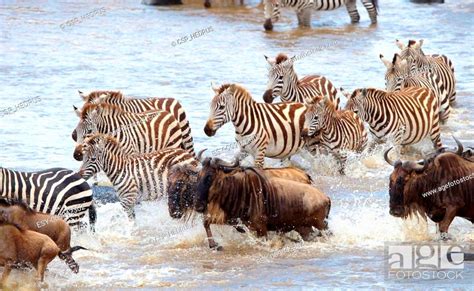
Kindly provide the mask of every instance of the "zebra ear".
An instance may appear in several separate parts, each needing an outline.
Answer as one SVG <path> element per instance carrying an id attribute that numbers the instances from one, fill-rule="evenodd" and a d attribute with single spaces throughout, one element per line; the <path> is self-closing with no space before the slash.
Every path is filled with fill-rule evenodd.
<path id="1" fill-rule="evenodd" d="M 211 81 L 211 89 L 217 94 L 219 91 L 219 87 L 214 84 L 215 83 Z"/>
<path id="2" fill-rule="evenodd" d="M 87 96 L 86 94 L 79 90 L 78 89 L 78 93 L 80 97 L 82 97 L 83 100 L 86 100 Z"/>
<path id="3" fill-rule="evenodd" d="M 401 62 L 401 58 L 399 54 L 394 54 L 393 60 L 392 63 L 394 66 L 400 66 Z"/>
<path id="4" fill-rule="evenodd" d="M 264 56 L 265 58 L 268 63 L 272 66 L 275 64 L 275 61 L 273 61 L 265 55 Z"/>
<path id="5" fill-rule="evenodd" d="M 390 61 L 385 58 L 381 53 L 379 56 L 379 57 L 383 63 L 386 67 L 387 68 L 391 68 L 392 65 Z"/>
<path id="6" fill-rule="evenodd" d="M 420 39 L 417 43 L 415 47 L 418 49 L 420 49 L 422 47 L 424 40 L 422 39 Z"/>
<path id="7" fill-rule="evenodd" d="M 80 118 L 81 116 L 82 115 L 80 110 L 74 105 L 73 104 L 73 108 L 77 116 Z"/>
<path id="8" fill-rule="evenodd" d="M 346 91 L 341 87 L 340 86 L 340 91 L 342 94 L 344 96 L 348 99 L 350 99 L 351 95 L 350 93 Z"/>
<path id="9" fill-rule="evenodd" d="M 402 50 L 406 47 L 405 46 L 401 41 L 397 39 L 396 41 L 396 45 L 398 46 L 400 50 Z"/>

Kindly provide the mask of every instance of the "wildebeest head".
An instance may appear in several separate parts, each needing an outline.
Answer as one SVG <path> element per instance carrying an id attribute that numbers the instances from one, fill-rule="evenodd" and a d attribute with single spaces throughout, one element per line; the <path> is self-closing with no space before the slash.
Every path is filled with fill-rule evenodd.
<path id="1" fill-rule="evenodd" d="M 202 213 L 206 211 L 209 198 L 209 193 L 212 189 L 213 183 L 225 174 L 229 173 L 236 169 L 239 165 L 238 160 L 233 164 L 229 164 L 217 158 L 207 158 L 202 161 L 202 168 L 198 176 L 197 193 L 195 197 L 194 207 L 196 211 Z"/>
<path id="2" fill-rule="evenodd" d="M 189 213 L 189 211 L 193 209 L 195 199 L 197 182 L 198 181 L 197 177 L 199 172 L 197 168 L 191 165 L 176 165 L 170 169 L 168 179 L 169 183 L 168 190 L 168 206 L 170 217 L 177 219 L 181 219 L 185 213 Z"/>
<path id="3" fill-rule="evenodd" d="M 426 160 L 416 163 L 417 162 L 407 161 L 403 162 L 399 160 L 395 161 L 390 160 L 388 155 L 391 148 L 385 152 L 384 157 L 387 162 L 394 167 L 394 169 L 390 176 L 389 191 L 390 200 L 389 204 L 390 210 L 390 214 L 396 217 L 407 217 L 409 212 L 406 206 L 407 201 L 408 197 L 406 197 L 406 186 L 407 182 L 411 179 L 416 179 L 419 174 L 420 176 L 427 167 L 429 162 Z"/>

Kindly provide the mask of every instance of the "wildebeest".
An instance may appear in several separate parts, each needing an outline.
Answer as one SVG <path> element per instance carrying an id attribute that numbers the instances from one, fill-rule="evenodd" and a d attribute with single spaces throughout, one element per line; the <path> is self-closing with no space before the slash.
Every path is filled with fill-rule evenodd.
<path id="1" fill-rule="evenodd" d="M 187 189 L 196 191 L 193 203 L 189 195 L 182 201 L 170 198 L 170 216 L 178 218 L 184 214 L 179 210 L 181 205 L 188 206 L 192 203 L 194 210 L 205 214 L 204 224 L 207 234 L 210 248 L 219 248 L 217 244 L 213 239 L 209 224 L 223 224 L 236 225 L 240 221 L 259 236 L 266 236 L 268 231 L 288 232 L 295 229 L 304 239 L 308 238 L 314 227 L 321 231 L 327 229 L 327 219 L 330 208 L 330 199 L 322 192 L 307 184 L 289 180 L 284 178 L 272 177 L 263 170 L 251 167 L 239 167 L 224 165 L 217 159 L 206 158 L 202 163 L 202 168 L 194 179 L 194 189 L 191 182 Z M 180 191 L 183 183 L 172 183 L 171 187 L 177 187 L 175 193 Z M 273 173 L 277 172 L 273 168 Z M 169 180 L 173 180 L 172 175 Z"/>
<path id="2" fill-rule="evenodd" d="M 395 168 L 390 177 L 389 193 L 390 197 L 390 214 L 396 217 L 406 218 L 411 215 L 418 213 L 423 217 L 427 216 L 438 225 L 442 239 L 447 239 L 448 229 L 455 216 L 464 218 L 474 223 L 474 162 L 463 157 L 463 145 L 455 138 L 458 148 L 456 152 L 445 151 L 441 150 L 420 162 L 404 161 L 391 161 L 388 156 L 390 149 L 385 152 L 385 160 Z"/>
<path id="3" fill-rule="evenodd" d="M 0 223 L 7 223 L 20 226 L 22 229 L 34 231 L 48 236 L 54 241 L 61 251 L 59 258 L 66 261 L 65 262 L 74 273 L 79 273 L 79 266 L 72 257 L 73 252 L 84 248 L 80 246 L 71 247 L 71 230 L 68 224 L 60 217 L 37 212 L 21 201 L 10 199 L 0 198 Z"/>
<path id="4" fill-rule="evenodd" d="M 22 229 L 19 225 L 5 224 L 0 224 L 0 265 L 4 266 L 0 287 L 4 287 L 7 281 L 12 268 L 18 264 L 29 263 L 33 265 L 37 271 L 37 276 L 39 280 L 44 281 L 44 273 L 48 264 L 60 253 L 59 247 L 46 235 L 33 231 Z"/>

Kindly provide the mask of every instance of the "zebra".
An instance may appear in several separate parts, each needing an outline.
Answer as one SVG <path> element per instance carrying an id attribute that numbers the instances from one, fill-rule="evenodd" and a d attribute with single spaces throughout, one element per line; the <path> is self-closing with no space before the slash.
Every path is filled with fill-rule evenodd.
<path id="1" fill-rule="evenodd" d="M 411 70 L 406 60 L 401 60 L 401 57 L 397 54 L 394 55 L 392 62 L 384 58 L 385 57 L 380 53 L 380 58 L 386 67 L 387 69 L 385 76 L 387 91 L 398 91 L 406 87 L 422 87 L 431 89 L 435 94 L 438 97 L 440 110 L 440 120 L 444 121 L 448 119 L 450 112 L 450 103 L 448 94 L 441 80 L 435 72 L 430 70 L 430 66 L 427 66 Z"/>
<path id="2" fill-rule="evenodd" d="M 87 182 L 78 174 L 70 170 L 63 168 L 53 168 L 35 172 L 24 172 L 16 171 L 0 167 L 0 197 L 22 201 L 27 204 L 30 208 L 38 212 L 60 216 L 71 226 L 78 226 L 80 221 L 88 210 L 90 227 L 93 231 L 96 220 L 96 211 L 93 202 L 92 190 Z"/>
<path id="3" fill-rule="evenodd" d="M 232 122 L 235 128 L 236 136 L 236 140 L 240 147 L 240 151 L 236 158 L 238 160 L 247 154 L 253 155 L 255 167 L 263 168 L 264 162 L 264 157 L 277 158 L 286 158 L 296 153 L 304 146 L 304 142 L 300 134 L 304 124 L 304 114 L 306 110 L 306 106 L 301 103 L 279 103 L 275 104 L 257 103 L 245 88 L 236 84 L 224 84 L 217 88 L 213 88 L 216 95 L 213 97 L 210 108 L 210 115 L 206 123 L 204 131 L 207 136 L 214 136 L 217 130 L 223 125 L 228 122 Z"/>
<path id="4" fill-rule="evenodd" d="M 312 102 L 320 100 L 323 96 L 328 96 L 331 101 L 335 103 L 337 109 L 339 109 L 340 100 L 337 96 L 337 90 L 330 80 L 329 80 L 323 76 L 315 75 L 309 75 L 299 80 L 293 65 L 295 58 L 294 56 L 290 60 L 287 55 L 281 53 L 273 60 L 272 60 L 265 56 L 266 59 L 270 66 L 268 75 L 269 79 L 267 89 L 262 97 L 266 103 L 272 103 L 274 99 L 279 96 L 283 102 L 297 102 L 304 103 L 308 101 Z"/>
<path id="5" fill-rule="evenodd" d="M 454 103 L 456 99 L 456 89 L 455 87 L 456 83 L 453 63 L 447 56 L 435 54 L 433 55 L 425 55 L 421 48 L 423 44 L 423 39 L 417 42 L 413 40 L 409 40 L 408 45 L 404 46 L 402 42 L 396 39 L 396 44 L 401 50 L 400 55 L 402 59 L 406 59 L 411 66 L 411 70 L 414 70 L 425 67 L 429 67 L 431 72 L 433 72 L 437 74 L 441 80 L 443 85 L 448 93 L 450 103 Z"/>
<path id="6" fill-rule="evenodd" d="M 273 24 L 279 20 L 280 16 L 280 7 L 290 7 L 296 10 L 299 25 L 309 27 L 311 23 L 311 14 L 312 10 L 321 11 L 333 10 L 345 5 L 349 14 L 352 23 L 358 23 L 360 19 L 360 16 L 357 10 L 356 4 L 356 0 L 264 0 L 264 7 L 265 21 L 264 26 L 265 30 L 273 30 Z M 361 0 L 361 1 L 367 10 L 372 24 L 377 23 L 378 0 Z"/>
<path id="7" fill-rule="evenodd" d="M 184 109 L 178 100 L 171 98 L 143 98 L 145 99 L 125 97 L 121 92 L 115 91 L 94 91 L 88 94 L 79 91 L 79 94 L 85 102 L 85 104 L 92 103 L 96 104 L 99 103 L 104 103 L 111 104 L 131 113 L 142 113 L 151 110 L 162 110 L 171 113 L 179 123 L 181 130 L 184 147 L 190 154 L 195 155 L 194 150 L 193 139 L 190 126 Z"/>
<path id="8" fill-rule="evenodd" d="M 417 143 L 425 137 L 429 135 L 436 150 L 442 146 L 440 138 L 439 121 L 439 108 L 438 101 L 434 93 L 430 89 L 417 87 L 408 87 L 398 91 L 392 92 L 371 88 L 355 89 L 351 95 L 345 94 L 348 99 L 346 109 L 352 110 L 358 114 L 361 119 L 369 125 L 370 131 L 379 141 L 390 135 L 394 135 L 395 143 L 402 146 Z"/>
<path id="9" fill-rule="evenodd" d="M 87 137 L 82 144 L 77 145 L 75 149 L 74 156 L 79 160 L 83 160 L 79 173 L 86 180 L 103 170 L 112 183 L 116 191 L 121 204 L 123 208 L 131 219 L 135 218 L 134 205 L 141 200 L 155 200 L 167 194 L 168 172 L 171 166 L 188 164 L 194 166 L 198 166 L 198 160 L 186 151 L 182 149 L 176 149 L 168 148 L 160 150 L 150 154 L 126 155 L 123 148 L 117 140 L 113 136 L 98 133 Z"/>
<path id="10" fill-rule="evenodd" d="M 347 150 L 361 152 L 367 146 L 367 132 L 362 121 L 359 116 L 350 110 L 337 110 L 333 103 L 327 97 L 319 102 L 307 103 L 307 110 L 305 114 L 305 119 L 304 128 L 302 132 L 302 136 L 312 136 L 319 132 L 319 144 L 328 148 L 339 159 L 342 173 L 344 165 L 347 156 L 342 152 Z"/>
<path id="11" fill-rule="evenodd" d="M 73 133 L 73 137 L 77 143 L 82 143 L 85 138 L 90 134 L 99 133 L 110 134 L 117 138 L 127 154 L 144 153 L 150 153 L 165 148 L 178 148 L 183 147 L 182 135 L 179 124 L 172 114 L 166 111 L 156 110 L 141 114 L 136 114 L 124 111 L 114 105 L 103 103 L 98 104 L 88 104 L 84 106 L 82 110 L 76 110 L 76 114 L 81 118 Z"/>

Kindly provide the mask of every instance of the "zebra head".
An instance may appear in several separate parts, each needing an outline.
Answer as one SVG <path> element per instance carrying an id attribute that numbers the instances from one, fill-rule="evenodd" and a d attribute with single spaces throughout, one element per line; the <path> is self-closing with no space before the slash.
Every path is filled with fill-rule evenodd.
<path id="1" fill-rule="evenodd" d="M 305 114 L 305 118 L 304 127 L 301 134 L 304 138 L 306 136 L 310 137 L 315 135 L 322 127 L 322 121 L 324 118 L 324 105 L 326 101 L 326 97 L 323 101 L 319 102 L 306 102 L 307 109 Z"/>
<path id="2" fill-rule="evenodd" d="M 409 68 L 407 60 L 402 60 L 398 54 L 394 54 L 392 62 L 388 60 L 380 53 L 380 58 L 382 62 L 383 62 L 387 69 L 385 76 L 386 83 L 385 83 L 387 91 L 396 91 L 401 89 L 403 81 L 409 76 Z"/>
<path id="3" fill-rule="evenodd" d="M 79 175 L 81 175 L 83 179 L 87 180 L 91 177 L 99 172 L 103 169 L 104 157 L 103 153 L 105 147 L 108 142 L 113 142 L 118 143 L 112 137 L 100 134 L 97 134 L 86 138 L 83 143 L 77 146 L 74 153 L 74 158 L 80 157 L 82 161 L 81 167 L 79 171 Z"/>
<path id="4" fill-rule="evenodd" d="M 82 110 L 80 110 L 74 107 L 76 113 L 80 119 L 78 124 L 72 134 L 72 138 L 78 143 L 82 143 L 86 137 L 98 131 L 97 124 L 99 120 L 99 114 L 97 106 L 89 104 L 86 104 Z"/>
<path id="5" fill-rule="evenodd" d="M 215 135 L 216 131 L 223 125 L 231 120 L 231 116 L 230 112 L 233 105 L 233 97 L 235 89 L 235 84 L 225 84 L 218 87 L 214 87 L 212 88 L 216 94 L 211 102 L 210 109 L 210 114 L 205 126 L 204 129 L 205 134 L 210 137 Z"/>
<path id="6" fill-rule="evenodd" d="M 365 100 L 367 96 L 367 90 L 366 88 L 360 89 L 355 89 L 351 95 L 349 97 L 349 94 L 344 92 L 342 88 L 341 87 L 341 91 L 345 97 L 349 99 L 348 100 L 345 107 L 346 110 L 350 110 L 354 112 L 360 116 L 363 120 L 366 120 L 365 115 Z"/>
<path id="7" fill-rule="evenodd" d="M 265 55 L 266 60 L 270 66 L 269 68 L 267 88 L 263 96 L 264 101 L 267 103 L 272 103 L 275 98 L 281 96 L 284 84 L 284 77 L 290 74 L 293 69 L 293 65 L 294 57 L 290 59 L 284 54 L 279 54 L 274 61 L 266 56 Z"/>
<path id="8" fill-rule="evenodd" d="M 273 28 L 273 22 L 277 22 L 279 20 L 280 16 L 280 5 L 279 0 L 264 0 L 264 13 L 265 19 L 264 26 L 265 30 L 272 30 Z"/>
<path id="9" fill-rule="evenodd" d="M 419 40 L 418 42 L 414 40 L 409 40 L 408 45 L 404 46 L 401 42 L 397 40 L 396 44 L 401 50 L 400 55 L 401 59 L 411 59 L 415 61 L 419 59 L 420 57 L 424 57 L 425 55 L 421 48 L 423 44 L 423 40 Z"/>

